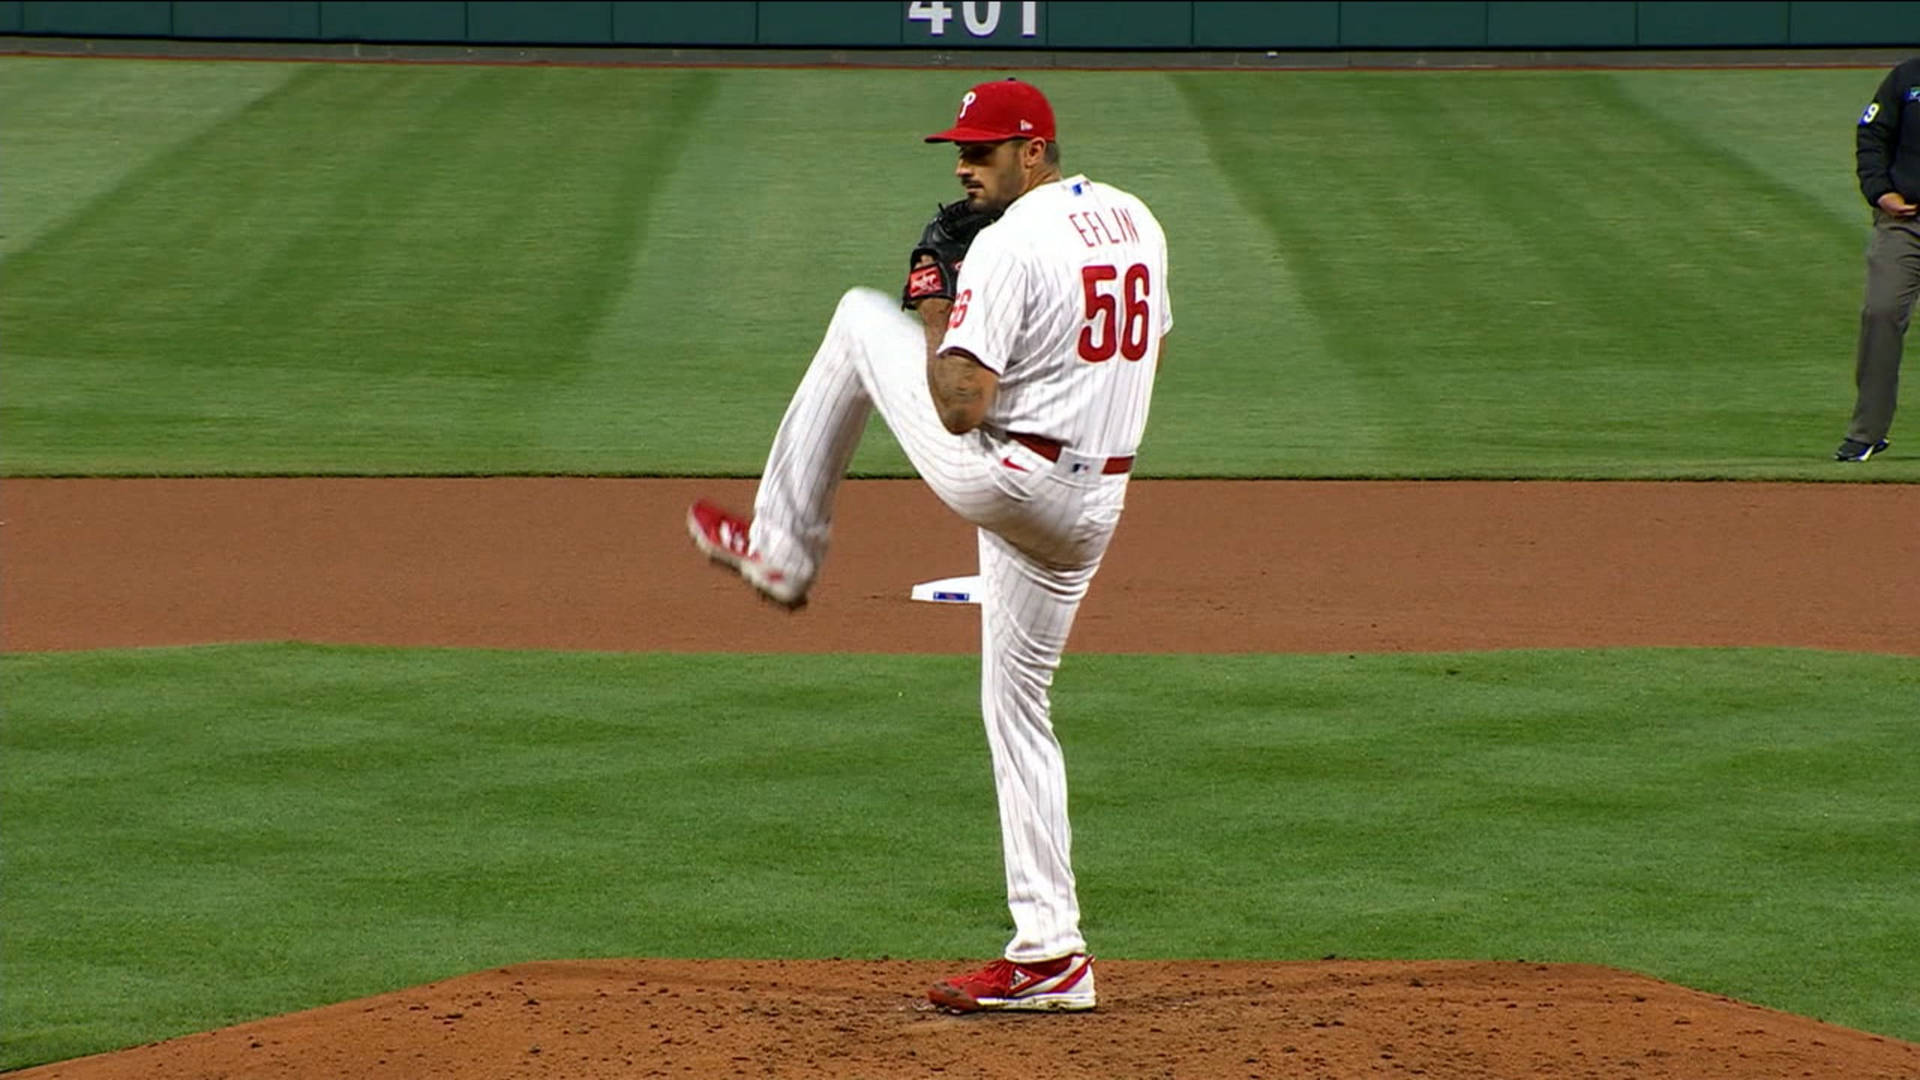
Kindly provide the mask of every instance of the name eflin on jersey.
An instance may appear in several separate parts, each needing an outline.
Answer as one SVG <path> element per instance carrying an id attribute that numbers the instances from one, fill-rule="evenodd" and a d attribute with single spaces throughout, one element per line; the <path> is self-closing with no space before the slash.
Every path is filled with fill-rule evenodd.
<path id="1" fill-rule="evenodd" d="M 1140 235 L 1126 208 L 1112 208 L 1105 211 L 1079 211 L 1067 214 L 1067 220 L 1079 234 L 1088 248 L 1117 244 L 1140 242 Z"/>

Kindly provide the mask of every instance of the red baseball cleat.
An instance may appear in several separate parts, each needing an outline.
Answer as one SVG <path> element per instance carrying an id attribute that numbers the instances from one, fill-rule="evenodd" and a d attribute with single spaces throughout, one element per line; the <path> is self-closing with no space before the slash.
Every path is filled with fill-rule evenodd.
<path id="1" fill-rule="evenodd" d="M 788 575 L 765 564 L 749 547 L 749 522 L 706 500 L 697 500 L 688 510 L 686 523 L 695 545 L 714 562 L 731 568 L 769 600 L 791 610 L 797 610 L 806 604 L 806 588 Z"/>
<path id="2" fill-rule="evenodd" d="M 979 972 L 952 978 L 934 985 L 927 994 L 932 1003 L 950 1011 L 960 1013 L 1006 1010 L 1031 1011 L 1081 1011 L 1094 1009 L 1096 998 L 1091 956 L 1079 953 L 1058 959 L 1028 964 L 1003 959 L 994 961 Z"/>

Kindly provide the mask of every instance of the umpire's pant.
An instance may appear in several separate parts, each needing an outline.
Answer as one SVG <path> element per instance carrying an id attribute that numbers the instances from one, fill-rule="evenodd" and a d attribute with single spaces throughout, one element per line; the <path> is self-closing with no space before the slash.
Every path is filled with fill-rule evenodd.
<path id="1" fill-rule="evenodd" d="M 1896 218 L 1876 209 L 1872 234 L 1867 245 L 1867 273 L 1856 359 L 1856 403 L 1847 438 L 1873 445 L 1888 434 L 1895 411 L 1904 336 L 1920 289 L 1920 220 Z"/>

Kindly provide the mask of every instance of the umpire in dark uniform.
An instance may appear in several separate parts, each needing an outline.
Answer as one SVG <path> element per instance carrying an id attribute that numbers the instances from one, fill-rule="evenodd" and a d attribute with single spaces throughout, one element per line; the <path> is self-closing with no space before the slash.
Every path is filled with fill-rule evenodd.
<path id="1" fill-rule="evenodd" d="M 1920 56 L 1904 61 L 1889 72 L 1857 123 L 1856 162 L 1861 192 L 1873 208 L 1873 230 L 1867 248 L 1867 274 L 1856 360 L 1857 401 L 1846 437 L 1834 454 L 1837 461 L 1864 461 L 1885 450 L 1896 405 L 1903 340 L 1920 287 L 1920 129 Z"/>

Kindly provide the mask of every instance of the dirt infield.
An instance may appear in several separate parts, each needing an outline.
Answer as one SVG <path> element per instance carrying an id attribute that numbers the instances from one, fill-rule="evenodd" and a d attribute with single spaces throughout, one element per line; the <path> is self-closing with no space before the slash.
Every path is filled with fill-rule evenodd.
<path id="1" fill-rule="evenodd" d="M 735 581 L 693 559 L 680 516 L 696 493 L 750 505 L 751 481 L 535 479 L 9 480 L 0 485 L 0 649 L 47 650 L 265 640 L 631 651 L 974 652 L 978 633 L 973 610 L 908 602 L 911 584 L 975 569 L 975 536 L 917 481 L 850 482 L 843 488 L 830 562 L 806 612 L 778 618 Z M 1074 629 L 1073 652 L 1347 652 L 1634 646 L 1793 646 L 1920 655 L 1920 486 L 1909 484 L 1138 482 L 1112 550 Z"/>
<path id="2" fill-rule="evenodd" d="M 926 1009 L 918 991 L 952 965 L 891 961 L 591 961 L 524 965 L 14 1074 L 31 1080 L 132 1078 L 905 1077 L 1702 1077 L 1920 1080 L 1920 1047 L 1601 968 L 1507 962 L 1150 963 L 1107 958 L 1100 963 L 1102 1010 L 1083 1016 L 953 1018 Z M 973 537 L 915 481 L 851 483 L 844 489 L 833 557 L 808 610 L 788 617 L 693 555 L 679 516 L 696 491 L 746 505 L 751 483 L 572 479 L 302 480 L 9 480 L 0 485 L 0 648 L 23 651 L 263 640 L 623 650 L 972 652 L 978 633 L 972 608 L 910 603 L 912 583 L 973 570 Z M 1852 485 L 1142 482 L 1072 640 L 1074 651 L 1325 652 L 1657 645 L 1761 645 L 1920 653 L 1920 487 Z"/>

